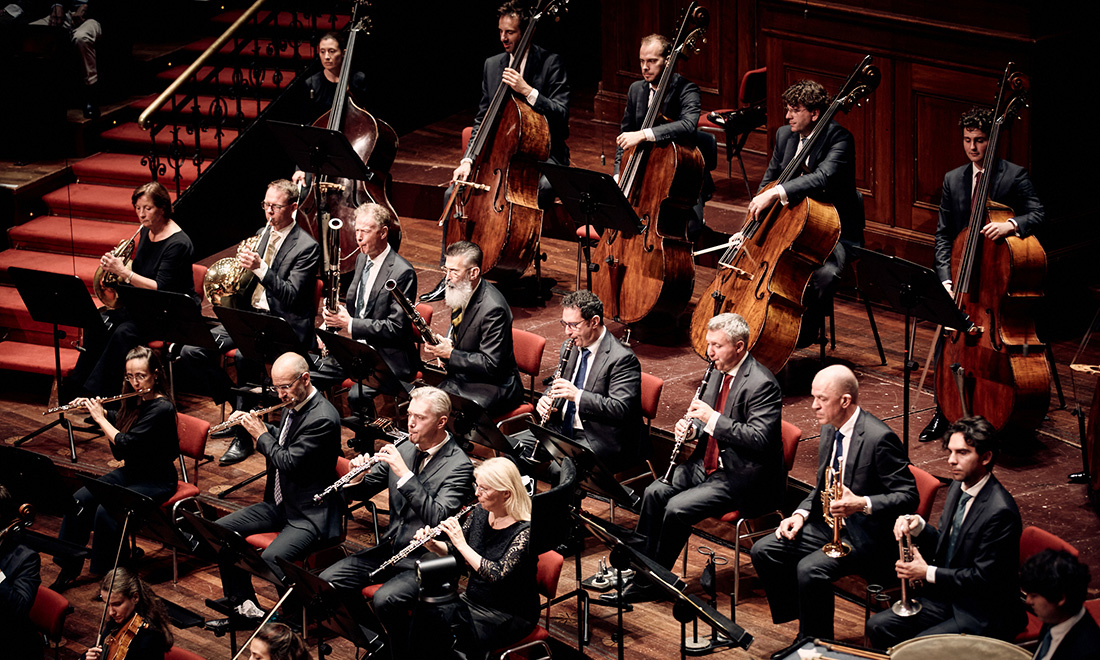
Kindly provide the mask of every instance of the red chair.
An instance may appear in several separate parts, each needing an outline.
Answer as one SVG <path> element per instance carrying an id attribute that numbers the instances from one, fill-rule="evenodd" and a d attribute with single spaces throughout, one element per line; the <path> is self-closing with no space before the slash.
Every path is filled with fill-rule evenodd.
<path id="1" fill-rule="evenodd" d="M 934 476 L 922 469 L 910 464 L 909 469 L 915 480 L 919 496 L 919 501 L 915 513 L 927 521 L 930 517 L 932 508 L 938 491 L 942 487 L 942 483 Z"/>
<path id="2" fill-rule="evenodd" d="M 742 107 L 735 109 L 723 109 L 713 111 L 699 118 L 699 129 L 711 132 L 722 132 L 726 138 L 727 176 L 732 180 L 732 159 L 736 156 L 739 162 L 749 198 L 753 196 L 741 154 L 749 136 L 756 129 L 766 124 L 766 67 L 745 72 L 739 87 L 738 100 Z"/>
<path id="3" fill-rule="evenodd" d="M 537 573 L 537 587 L 540 594 L 547 598 L 545 620 L 545 626 L 538 626 L 524 638 L 509 648 L 499 650 L 501 660 L 513 654 L 518 653 L 534 646 L 541 646 L 549 658 L 550 652 L 545 640 L 549 639 L 550 607 L 556 596 L 564 559 L 557 551 L 549 551 L 539 555 Z"/>
<path id="4" fill-rule="evenodd" d="M 664 383 L 662 379 L 646 372 L 641 372 L 640 400 L 643 417 L 646 423 L 646 434 L 651 436 L 652 423 L 659 411 L 659 405 Z M 651 462 L 647 461 L 648 471 L 636 476 L 620 478 L 616 475 L 617 479 L 624 485 L 632 483 L 642 478 L 648 474 L 656 478 L 655 471 Z M 611 498 L 610 502 L 610 520 L 614 523 L 615 503 Z"/>
<path id="5" fill-rule="evenodd" d="M 60 594 L 46 587 L 40 585 L 33 604 L 29 614 L 30 621 L 51 643 L 54 649 L 55 658 L 59 658 L 59 647 L 63 632 L 66 617 L 75 610 L 68 600 Z"/>
<path id="6" fill-rule="evenodd" d="M 1020 541 L 1020 553 L 1019 562 L 1021 567 L 1027 559 L 1044 550 L 1048 549 L 1065 551 L 1075 557 L 1079 557 L 1079 551 L 1073 546 L 1059 537 L 1036 526 L 1029 526 L 1023 529 Z M 1027 612 L 1028 623 L 1026 628 L 1015 639 L 1016 644 L 1037 640 L 1043 623 L 1034 614 Z M 1100 610 L 1100 605 L 1093 605 Z"/>
<path id="7" fill-rule="evenodd" d="M 164 660 L 204 660 L 203 657 L 191 651 L 174 646 L 164 655 Z"/>
<path id="8" fill-rule="evenodd" d="M 179 522 L 178 509 L 184 502 L 193 501 L 201 493 L 197 486 L 199 462 L 210 457 L 205 454 L 205 450 L 210 428 L 210 423 L 187 414 L 177 412 L 177 432 L 179 437 L 180 453 L 179 457 L 182 480 L 177 482 L 177 491 L 161 506 L 173 521 Z M 178 560 L 176 548 L 172 548 L 173 570 L 173 584 L 178 583 Z M 186 463 L 186 458 L 194 459 L 194 482 L 189 479 Z"/>
<path id="9" fill-rule="evenodd" d="M 538 377 L 546 341 L 545 337 L 529 332 L 513 328 L 512 332 L 515 358 L 520 372 L 529 377 L 529 386 L 527 390 L 529 401 L 524 402 L 508 413 L 498 417 L 494 420 L 499 427 L 512 420 L 527 415 L 535 415 L 535 400 L 534 381 Z"/>

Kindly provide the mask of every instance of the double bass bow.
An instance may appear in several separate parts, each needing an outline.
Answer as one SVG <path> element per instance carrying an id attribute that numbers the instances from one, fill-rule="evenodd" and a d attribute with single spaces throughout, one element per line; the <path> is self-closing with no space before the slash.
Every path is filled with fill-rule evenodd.
<path id="1" fill-rule="evenodd" d="M 1045 416 L 1050 400 L 1050 377 L 1043 344 L 1037 338 L 1034 322 L 1035 310 L 1043 295 L 1041 287 L 1046 268 L 1046 253 L 1033 235 L 1023 238 L 1012 236 L 990 242 L 980 231 L 989 222 L 1004 222 L 1013 216 L 1013 209 L 989 199 L 998 160 L 996 153 L 1002 131 L 1027 103 L 1027 83 L 1022 73 L 1013 71 L 1010 61 L 1002 78 L 983 164 L 983 174 L 974 193 L 970 221 L 955 239 L 952 251 L 952 278 L 956 303 L 973 324 L 966 330 L 946 330 L 941 356 L 936 369 L 936 393 L 941 412 L 951 421 L 974 414 L 982 415 L 999 431 L 1007 426 L 1034 430 Z"/>
<path id="2" fill-rule="evenodd" d="M 628 237 L 613 229 L 605 229 L 591 259 L 602 266 L 592 274 L 592 291 L 605 303 L 609 317 L 626 324 L 635 323 L 654 315 L 677 315 L 689 303 L 694 282 L 694 264 L 690 243 L 686 238 L 686 228 L 702 186 L 704 161 L 698 148 L 672 143 L 643 142 L 623 152 L 619 177 L 619 187 L 641 220 L 642 228 L 638 235 Z M 708 11 L 693 1 L 684 14 L 641 129 L 651 128 L 662 120 L 660 109 L 668 92 L 677 62 L 697 51 L 709 22 Z"/>
<path id="3" fill-rule="evenodd" d="M 795 348 L 803 317 L 803 295 L 812 273 L 822 265 L 839 241 L 841 226 L 835 207 L 807 197 L 797 204 L 782 205 L 777 203 L 744 225 L 742 241 L 727 248 L 719 260 L 718 272 L 699 300 L 692 317 L 691 338 L 694 350 L 701 356 L 706 356 L 706 330 L 708 321 L 715 315 L 733 311 L 743 316 L 749 325 L 753 356 L 775 374 L 782 369 Z M 801 174 L 809 154 L 813 154 L 826 130 L 839 111 L 846 112 L 876 88 L 881 74 L 868 55 L 852 72 L 830 105 L 824 112 L 797 158 L 791 160 L 771 187 L 784 183 Z"/>

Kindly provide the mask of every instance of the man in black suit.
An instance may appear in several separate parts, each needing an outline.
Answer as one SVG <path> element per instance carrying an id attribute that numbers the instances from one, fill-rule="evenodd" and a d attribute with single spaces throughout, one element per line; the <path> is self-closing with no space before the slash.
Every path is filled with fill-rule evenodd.
<path id="1" fill-rule="evenodd" d="M 288 320 L 304 350 L 313 347 L 317 266 L 320 253 L 318 243 L 295 223 L 298 189 L 289 180 L 281 179 L 269 183 L 262 206 L 269 223 L 256 234 L 261 238 L 254 250 L 246 247 L 238 250 L 237 259 L 244 272 L 239 293 L 224 301 L 224 305 L 265 312 Z M 192 378 L 211 385 L 215 403 L 230 400 L 232 382 L 220 366 L 220 356 L 235 347 L 235 342 L 223 326 L 217 325 L 210 331 L 219 349 L 213 350 L 190 346 L 181 347 L 179 368 L 189 371 Z M 231 465 L 246 459 L 253 451 L 252 439 L 242 430 L 234 433 L 234 440 L 219 460 L 219 465 Z M 238 382 L 250 382 L 262 377 L 262 367 L 254 360 L 238 355 L 237 366 Z M 244 403 L 238 398 L 235 405 L 238 410 L 244 407 Z"/>
<path id="2" fill-rule="evenodd" d="M 533 110 L 546 118 L 551 140 L 548 162 L 560 165 L 569 165 L 569 151 L 567 146 L 570 90 L 564 63 L 560 57 L 532 43 L 524 60 L 517 64 L 513 61 L 514 53 L 532 16 L 524 3 L 507 0 L 498 9 L 498 32 L 504 52 L 486 59 L 483 66 L 481 101 L 473 123 L 471 142 L 475 139 L 495 94 L 502 81 L 513 90 L 515 98 L 526 101 Z M 551 205 L 555 196 L 547 178 L 539 177 L 538 207 L 545 209 Z M 434 302 L 444 299 L 446 278 L 442 278 L 434 288 L 420 297 L 420 302 Z M 464 157 L 453 173 L 453 180 L 465 180 L 471 175 L 473 160 Z M 442 233 L 444 251 L 446 247 L 447 228 L 445 219 Z M 445 257 L 441 250 L 440 266 L 444 265 Z M 451 187 L 445 195 L 450 198 Z"/>
<path id="3" fill-rule="evenodd" d="M 544 418 L 549 418 L 556 429 L 592 450 L 608 468 L 618 472 L 649 457 L 648 435 L 643 437 L 640 397 L 641 368 L 633 351 L 615 339 L 603 324 L 603 304 L 596 295 L 584 289 L 566 295 L 562 300 L 562 325 L 569 339 L 562 346 L 561 360 L 565 367 L 537 403 L 537 411 Z M 574 344 L 566 353 L 570 339 Z"/>
<path id="4" fill-rule="evenodd" d="M 20 542 L 21 533 L 17 531 L 13 533 L 5 533 L 0 549 L 0 635 L 7 653 L 14 658 L 43 658 L 43 637 L 31 622 L 29 615 L 36 598 L 41 581 L 40 573 L 41 563 L 40 556 Z M 0 484 L 0 527 L 5 529 L 14 520 L 16 505 L 7 489 Z"/>
<path id="5" fill-rule="evenodd" d="M 751 510 L 777 506 L 785 483 L 781 430 L 782 392 L 773 374 L 748 354 L 749 328 L 740 315 L 727 313 L 710 319 L 706 336 L 709 356 L 715 367 L 700 398 L 693 399 L 685 417 L 678 422 L 675 430 L 677 437 L 700 438 L 689 459 L 674 470 L 670 485 L 657 480 L 646 488 L 637 529 L 642 552 L 666 568 L 671 568 L 690 536 L 692 525 L 708 517 L 737 509 Z M 636 578 L 623 592 L 624 599 L 630 603 L 660 597 L 660 588 Z"/>
<path id="6" fill-rule="evenodd" d="M 896 540 L 908 533 L 915 542 L 911 561 L 896 562 L 896 573 L 899 579 L 925 581 L 920 594 L 921 611 L 910 617 L 900 617 L 889 609 L 875 614 L 867 623 L 867 632 L 872 645 L 883 649 L 915 636 L 964 633 L 1010 640 L 1027 624 L 1020 601 L 1017 572 L 1022 524 L 1016 502 L 992 472 L 997 452 L 995 430 L 983 417 L 963 418 L 952 425 L 943 442 L 954 483 L 949 488 L 937 529 L 917 515 L 906 515 L 898 518 L 894 526 Z"/>
<path id="7" fill-rule="evenodd" d="M 308 366 L 304 358 L 294 353 L 285 353 L 276 360 L 272 368 L 272 382 L 282 402 L 293 402 L 285 408 L 279 426 L 269 425 L 249 413 L 238 411 L 231 418 L 241 418 L 241 424 L 256 442 L 259 452 L 266 457 L 267 475 L 264 500 L 219 519 L 218 524 L 243 536 L 278 531 L 278 536 L 261 554 L 277 576 L 283 573 L 274 560 L 279 556 L 291 562 L 304 558 L 312 547 L 338 539 L 341 533 L 341 506 L 332 497 L 319 503 L 313 498 L 336 480 L 336 461 L 340 453 L 340 424 L 338 412 L 311 383 Z M 226 605 L 251 610 L 245 601 L 257 602 L 250 576 L 223 558 L 220 569 Z"/>
<path id="8" fill-rule="evenodd" d="M 485 409 L 491 416 L 507 412 L 515 407 L 522 398 L 523 391 L 513 349 L 512 325 L 513 319 L 509 306 L 503 295 L 489 282 L 481 278 L 482 251 L 476 244 L 466 241 L 458 241 L 447 247 L 445 264 L 446 303 L 451 309 L 451 324 L 447 335 L 436 345 L 426 344 L 424 348 L 428 355 L 445 360 L 447 376 L 439 386 L 443 390 L 470 399 Z"/>
<path id="9" fill-rule="evenodd" d="M 375 578 L 369 578 L 369 573 L 412 542 L 417 531 L 426 526 L 435 526 L 474 499 L 473 468 L 469 459 L 445 429 L 451 409 L 449 396 L 437 387 L 421 387 L 413 390 L 408 410 L 409 440 L 400 446 L 386 445 L 374 455 L 381 460 L 363 478 L 353 481 L 344 492 L 351 499 L 368 499 L 388 487 L 390 523 L 386 533 L 377 545 L 338 562 L 321 573 L 320 577 L 338 589 L 356 592 L 367 585 L 386 581 L 373 597 L 374 609 L 390 636 L 395 658 L 400 658 L 408 648 L 408 610 L 417 596 L 416 561 L 424 552 L 415 552 Z M 352 460 L 352 469 L 361 465 L 369 458 L 364 455 Z"/>
<path id="10" fill-rule="evenodd" d="M 797 205 L 807 197 L 835 207 L 841 224 L 840 240 L 824 264 L 814 272 L 802 300 L 806 310 L 798 346 L 809 345 L 818 334 L 823 313 L 823 305 L 833 293 L 837 282 L 847 265 L 849 248 L 862 245 L 865 220 L 862 196 L 856 188 L 854 141 L 851 133 L 834 121 L 821 128 L 824 132 L 811 154 L 803 154 L 803 143 L 818 127 L 818 121 L 829 106 L 829 99 L 823 86 L 811 80 L 799 80 L 783 93 L 788 127 L 777 129 L 775 147 L 758 193 L 748 204 L 748 219 L 754 219 L 776 203 Z M 765 189 L 769 183 L 777 181 L 783 170 L 796 157 L 805 158 L 804 173 L 785 182 Z"/>
<path id="11" fill-rule="evenodd" d="M 1021 568 L 1020 585 L 1025 595 L 1028 609 L 1043 623 L 1039 639 L 1039 646 L 1034 656 L 1035 660 L 1070 660 L 1095 656 L 1100 646 L 1100 627 L 1084 605 L 1090 580 L 1090 568 L 1065 550 L 1046 549 L 1029 558 Z"/>
<path id="12" fill-rule="evenodd" d="M 962 129 L 964 152 L 970 162 L 950 171 L 945 175 L 941 197 L 935 241 L 935 270 L 948 292 L 953 295 L 951 264 L 954 242 L 958 234 L 968 226 L 971 215 L 972 199 L 984 167 L 989 134 L 992 127 L 992 112 L 986 108 L 973 107 L 960 117 L 959 125 Z M 989 199 L 1009 207 L 1017 215 L 1002 222 L 987 222 L 980 231 L 986 239 L 997 241 L 1013 236 L 1024 238 L 1033 235 L 1043 222 L 1046 213 L 1025 168 L 997 158 L 994 162 L 994 174 L 989 190 Z M 948 426 L 948 420 L 937 410 L 936 414 L 919 436 L 921 442 L 941 439 Z"/>
<path id="13" fill-rule="evenodd" d="M 811 386 L 815 417 L 822 425 L 816 486 L 791 516 L 781 521 L 775 535 L 760 540 L 752 547 L 752 558 L 765 589 L 775 624 L 799 618 L 799 641 L 805 637 L 833 638 L 834 598 L 832 584 L 838 577 L 875 570 L 887 571 L 897 555 L 891 527 L 898 515 L 914 511 L 920 499 L 900 440 L 886 424 L 858 407 L 859 384 L 849 368 L 835 364 L 817 373 Z M 852 550 L 841 558 L 831 558 L 822 553 L 822 545 L 832 541 L 833 531 L 824 518 L 821 494 L 827 487 L 827 475 L 838 471 L 843 485 L 841 497 L 832 500 L 828 513 L 844 525 L 840 537 Z M 786 649 L 772 657 L 785 657 Z"/>

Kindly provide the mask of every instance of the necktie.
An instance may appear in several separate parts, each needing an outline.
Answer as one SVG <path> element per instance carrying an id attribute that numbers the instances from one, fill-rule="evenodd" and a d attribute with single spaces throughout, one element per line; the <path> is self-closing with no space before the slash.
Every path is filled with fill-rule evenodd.
<path id="1" fill-rule="evenodd" d="M 368 289 L 367 284 L 370 272 L 374 262 L 369 258 L 367 258 L 362 272 L 356 295 L 357 305 L 357 312 L 356 316 L 361 319 L 366 317 Z"/>
<path id="2" fill-rule="evenodd" d="M 563 416 L 562 427 L 562 433 L 571 439 L 574 435 L 574 422 L 576 410 L 576 403 L 571 399 L 566 405 Z M 583 388 L 587 370 L 587 357 L 590 352 L 587 348 L 580 348 L 579 363 L 573 382 L 578 388 Z"/>
<path id="3" fill-rule="evenodd" d="M 292 425 L 296 412 L 292 407 L 287 411 L 280 433 L 278 442 L 280 447 L 285 446 L 289 434 L 289 430 Z M 281 472 L 276 468 L 273 494 L 276 505 L 282 504 Z"/>
<path id="4" fill-rule="evenodd" d="M 280 235 L 272 229 L 269 234 L 262 258 L 263 262 L 269 267 L 275 254 L 275 249 Z M 260 300 L 264 293 L 264 288 L 261 284 L 257 284 L 252 299 L 253 307 L 258 306 Z"/>
<path id="5" fill-rule="evenodd" d="M 416 456 L 415 463 L 413 470 L 413 474 L 419 474 L 425 460 L 430 454 L 426 451 L 418 451 Z"/>
<path id="6" fill-rule="evenodd" d="M 1052 637 L 1050 628 L 1048 628 L 1042 637 L 1041 642 L 1035 655 L 1033 656 L 1034 660 L 1043 660 L 1048 652 L 1052 642 Z"/>
<path id="7" fill-rule="evenodd" d="M 835 444 L 834 455 L 832 465 L 832 469 L 838 473 L 842 471 L 844 457 L 843 446 L 843 434 L 841 431 L 837 430 L 834 437 Z"/>
<path id="8" fill-rule="evenodd" d="M 973 496 L 964 492 L 960 496 L 952 521 L 949 539 L 946 553 L 947 563 L 950 565 L 955 549 L 960 530 L 964 517 L 967 503 Z"/>
<path id="9" fill-rule="evenodd" d="M 973 185 L 971 193 L 971 211 L 973 212 L 980 183 L 982 174 L 983 172 L 979 171 L 975 173 Z"/>
<path id="10" fill-rule="evenodd" d="M 705 473 L 709 475 L 717 470 L 719 461 L 719 448 L 717 442 L 713 436 L 709 436 L 707 445 L 704 456 L 704 465 Z M 724 411 L 732 380 L 732 376 L 725 373 L 716 404 L 716 409 L 721 415 Z"/>
<path id="11" fill-rule="evenodd" d="M 464 310 L 460 307 L 453 310 L 451 316 L 451 334 L 453 338 L 457 333 L 458 327 L 462 322 Z"/>

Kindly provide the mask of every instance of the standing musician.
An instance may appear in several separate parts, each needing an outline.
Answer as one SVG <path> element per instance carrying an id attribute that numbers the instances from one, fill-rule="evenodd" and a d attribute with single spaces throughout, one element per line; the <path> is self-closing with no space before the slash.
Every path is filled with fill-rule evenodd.
<path id="1" fill-rule="evenodd" d="M 316 503 L 313 498 L 334 480 L 340 448 L 340 419 L 336 410 L 312 384 L 306 360 L 296 353 L 283 353 L 272 366 L 272 382 L 282 402 L 292 402 L 284 410 L 279 426 L 266 424 L 254 415 L 238 410 L 230 419 L 241 419 L 241 424 L 256 442 L 258 450 L 266 459 L 267 477 L 263 501 L 218 519 L 218 524 L 243 536 L 275 531 L 279 534 L 261 554 L 277 577 L 284 575 L 275 560 L 280 556 L 290 562 L 305 558 L 312 546 L 337 539 L 341 533 L 341 506 L 332 499 Z M 223 556 L 219 562 L 225 598 L 220 602 L 243 613 L 254 611 L 245 601 L 257 602 L 250 575 Z M 228 619 L 206 624 L 215 628 L 228 626 Z"/>
<path id="2" fill-rule="evenodd" d="M 254 249 L 244 245 L 237 250 L 237 260 L 243 272 L 240 291 L 234 297 L 233 306 L 264 312 L 286 319 L 302 346 L 312 347 L 314 340 L 314 326 L 317 267 L 320 252 L 317 242 L 294 222 L 294 216 L 297 206 L 297 189 L 289 180 L 281 179 L 269 183 L 262 205 L 268 224 L 255 235 L 262 237 Z M 220 323 L 210 330 L 218 349 L 207 349 L 193 346 L 182 347 L 180 365 L 213 388 L 212 396 L 217 404 L 230 399 L 233 384 L 219 363 L 221 355 L 235 348 L 235 341 Z M 253 451 L 253 440 L 241 426 L 232 431 L 234 440 L 219 460 L 219 465 L 231 465 L 246 459 Z M 263 367 L 256 362 L 242 357 L 236 361 L 239 384 L 256 381 L 262 378 Z M 234 405 L 239 411 L 245 405 L 239 397 Z"/>
<path id="3" fill-rule="evenodd" d="M 551 145 L 548 162 L 560 165 L 569 165 L 569 151 L 567 146 L 570 91 L 564 63 L 559 56 L 532 43 L 524 60 L 518 64 L 512 61 L 513 52 L 521 40 L 531 16 L 530 10 L 519 0 L 506 0 L 498 9 L 498 31 L 504 52 L 486 59 L 483 66 L 482 97 L 474 120 L 471 140 L 475 139 L 501 80 L 508 85 L 518 97 L 526 101 L 534 111 L 546 117 L 550 134 Z M 544 175 L 539 181 L 538 206 L 544 209 L 549 207 L 554 199 L 554 193 Z M 443 277 L 432 290 L 420 297 L 420 302 L 436 302 L 444 299 L 447 278 Z M 465 157 L 453 173 L 453 179 L 466 180 L 471 174 L 473 162 Z M 447 228 L 445 219 L 443 229 L 443 249 L 446 250 Z M 446 255 L 441 251 L 440 265 L 444 266 Z M 451 196 L 449 187 L 445 197 Z"/>
<path id="4" fill-rule="evenodd" d="M 878 568 L 889 570 L 888 557 L 896 556 L 892 525 L 898 515 L 915 510 L 919 497 L 902 445 L 896 434 L 884 423 L 858 406 L 859 385 L 854 373 L 846 367 L 837 364 L 821 370 L 814 378 L 811 389 L 815 417 L 822 425 L 816 486 L 791 516 L 782 521 L 775 535 L 760 540 L 752 547 L 752 559 L 765 588 L 773 620 L 777 624 L 799 618 L 799 640 L 805 637 L 833 638 L 834 595 L 831 583 L 839 577 Z M 821 548 L 833 540 L 833 533 L 823 517 L 821 495 L 827 488 L 827 471 L 831 467 L 841 473 L 842 497 L 832 499 L 828 513 L 843 524 L 841 535 L 851 549 L 845 557 L 829 558 Z M 786 657 L 789 648 L 772 657 Z"/>
<path id="5" fill-rule="evenodd" d="M 938 529 L 917 515 L 899 517 L 894 526 L 894 537 L 899 540 L 908 533 L 915 542 L 911 561 L 899 560 L 895 565 L 897 577 L 904 580 L 923 580 L 925 585 L 920 594 L 921 610 L 912 616 L 900 617 L 890 609 L 874 614 L 867 623 L 867 633 L 873 647 L 887 648 L 914 636 L 966 633 L 1012 641 L 1026 623 L 1019 595 L 1019 550 L 1022 525 L 1019 511 L 1013 498 L 992 472 L 998 450 L 995 428 L 981 416 L 975 416 L 955 422 L 942 439 L 954 483 L 949 487 Z"/>
<path id="6" fill-rule="evenodd" d="M 100 584 L 100 598 L 105 604 L 110 623 L 103 631 L 102 645 L 90 648 L 84 654 L 85 660 L 104 660 L 112 655 L 120 645 L 127 645 L 123 656 L 127 660 L 162 660 L 173 644 L 173 636 L 164 604 L 149 585 L 133 571 L 124 567 L 118 567 L 103 577 Z"/>
<path id="7" fill-rule="evenodd" d="M 562 317 L 560 322 L 568 338 L 562 345 L 561 372 L 537 403 L 537 412 L 558 430 L 594 452 L 609 469 L 618 471 L 645 460 L 649 455 L 648 436 L 643 436 L 640 396 L 641 371 L 639 362 L 632 350 L 615 339 L 603 324 L 604 307 L 599 298 L 588 290 L 580 290 L 566 295 L 562 300 Z"/>
<path id="8" fill-rule="evenodd" d="M 854 141 L 851 133 L 833 120 L 823 128 L 824 133 L 814 152 L 807 156 L 802 175 L 758 193 L 748 204 L 748 219 L 754 219 L 777 202 L 784 205 L 797 204 L 807 197 L 836 207 L 841 224 L 840 240 L 822 267 L 814 272 L 803 298 L 806 310 L 797 346 L 807 346 L 817 337 L 824 311 L 823 306 L 835 290 L 837 282 L 848 262 L 848 248 L 862 245 L 865 220 L 862 196 L 856 188 Z M 775 147 L 760 188 L 776 180 L 793 158 L 800 157 L 804 141 L 813 133 L 822 114 L 829 106 L 829 98 L 823 86 L 812 80 L 799 80 L 782 93 L 788 126 L 777 129 Z"/>
<path id="9" fill-rule="evenodd" d="M 106 411 L 97 399 L 78 398 L 72 403 L 83 405 L 107 438 L 113 457 L 124 462 L 123 466 L 100 477 L 100 481 L 125 487 L 149 497 L 158 504 L 166 502 L 176 490 L 178 476 L 175 462 L 180 452 L 175 408 L 168 390 L 167 379 L 156 353 L 144 346 L 138 346 L 126 354 L 123 393 L 146 392 L 122 400 L 118 411 Z M 92 575 L 103 575 L 113 568 L 120 541 L 118 523 L 86 487 L 75 492 L 74 509 L 63 518 L 58 538 L 81 545 L 85 544 L 94 528 L 90 568 Z M 62 568 L 51 588 L 61 593 L 69 588 L 82 571 L 83 560 L 57 556 L 54 561 Z"/>
<path id="10" fill-rule="evenodd" d="M 427 344 L 423 347 L 430 356 L 446 361 L 447 376 L 440 385 L 441 389 L 470 399 L 485 409 L 491 416 L 513 409 L 522 398 L 523 390 L 514 354 L 512 331 L 513 318 L 507 301 L 495 286 L 481 277 L 482 251 L 476 244 L 466 241 L 458 241 L 447 247 L 445 265 L 446 303 L 451 309 L 451 323 L 447 334 L 437 345 Z"/>
<path id="11" fill-rule="evenodd" d="M 0 635 L 7 653 L 16 658 L 43 658 L 43 638 L 31 621 L 29 615 L 36 598 L 41 581 L 40 573 L 41 561 L 39 554 L 22 544 L 19 532 L 11 530 L 9 526 L 16 517 L 16 505 L 9 491 L 0 483 L 0 525 L 4 529 L 0 534 Z"/>
<path id="12" fill-rule="evenodd" d="M 172 201 L 167 189 L 161 183 L 151 182 L 137 187 L 132 194 L 132 201 L 140 226 L 132 261 L 129 265 L 112 250 L 100 259 L 101 272 L 117 277 L 121 284 L 139 288 L 188 294 L 198 301 L 192 273 L 193 246 L 188 236 L 172 218 Z M 104 338 L 97 338 L 101 333 L 94 333 L 85 346 L 69 379 L 70 389 L 74 395 L 107 396 L 117 393 L 117 383 L 123 379 L 119 367 L 130 349 L 146 342 L 124 308 L 102 310 L 107 330 Z"/>
<path id="13" fill-rule="evenodd" d="M 409 645 L 409 624 L 407 612 L 417 597 L 416 561 L 424 550 L 411 554 L 374 579 L 369 574 L 413 540 L 417 531 L 426 525 L 433 528 L 473 499 L 473 468 L 469 459 L 445 429 L 451 410 L 450 397 L 437 387 L 421 387 L 412 391 L 408 412 L 409 441 L 400 446 L 386 445 L 375 454 L 376 464 L 364 477 L 351 481 L 344 491 L 348 498 L 366 500 L 387 488 L 389 495 L 390 525 L 377 545 L 338 562 L 321 573 L 320 577 L 339 589 L 358 593 L 364 586 L 386 580 L 373 597 L 374 610 L 389 634 L 395 658 L 403 658 Z M 362 455 L 350 461 L 352 469 L 361 466 L 369 457 Z"/>
<path id="14" fill-rule="evenodd" d="M 749 331 L 745 320 L 737 314 L 727 313 L 713 317 L 708 324 L 707 340 L 708 356 L 714 363 L 714 369 L 701 398 L 694 398 L 685 416 L 676 425 L 676 437 L 699 438 L 688 461 L 674 470 L 669 484 L 656 480 L 645 491 L 637 531 L 642 538 L 642 551 L 665 568 L 671 568 L 691 534 L 692 525 L 710 516 L 745 507 L 773 506 L 779 502 L 785 481 L 781 432 L 782 393 L 774 375 L 748 353 Z M 622 592 L 627 603 L 658 599 L 662 592 L 657 586 L 636 578 Z"/>
<path id="15" fill-rule="evenodd" d="M 1084 605 L 1090 580 L 1090 568 L 1066 550 L 1045 549 L 1026 560 L 1021 568 L 1020 583 L 1028 608 L 1043 624 L 1039 638 L 1039 648 L 1034 656 L 1035 660 L 1071 660 L 1093 656 L 1100 645 L 1100 626 Z"/>
<path id="16" fill-rule="evenodd" d="M 935 270 L 949 293 L 953 296 L 951 264 L 954 241 L 960 231 L 968 226 L 972 207 L 972 198 L 981 176 L 990 132 L 992 128 L 992 112 L 987 108 L 974 107 L 960 117 L 959 124 L 962 129 L 964 152 L 970 162 L 947 173 L 944 178 L 935 243 Z M 1011 236 L 1023 238 L 1032 235 L 1043 223 L 1045 213 L 1026 169 L 1007 161 L 997 159 L 993 181 L 989 189 L 989 199 L 1007 206 L 1020 214 L 1003 222 L 988 222 L 980 231 L 985 238 L 995 241 Z M 937 409 L 936 414 L 918 437 L 921 442 L 941 439 L 949 422 Z"/>

